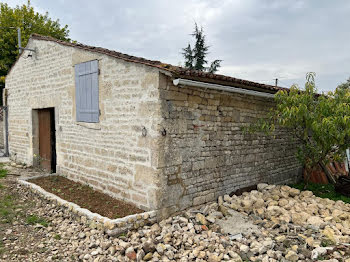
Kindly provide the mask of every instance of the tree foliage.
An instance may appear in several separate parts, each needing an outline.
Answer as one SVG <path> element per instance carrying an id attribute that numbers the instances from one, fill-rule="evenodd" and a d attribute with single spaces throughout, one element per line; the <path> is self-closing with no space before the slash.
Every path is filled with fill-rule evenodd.
<path id="1" fill-rule="evenodd" d="M 288 90 L 279 91 L 275 96 L 276 107 L 273 108 L 267 118 L 259 121 L 245 129 L 251 132 L 263 131 L 268 134 L 273 134 L 277 126 L 286 128 L 292 138 L 298 142 L 298 147 L 297 156 L 301 164 L 310 169 L 315 168 L 319 163 L 322 167 L 330 160 L 338 160 L 343 159 L 346 149 L 350 147 L 350 94 L 349 81 L 346 83 L 337 87 L 335 91 L 320 95 L 315 86 L 315 73 L 308 73 L 306 79 L 305 89 L 301 90 L 298 86 L 294 85 Z"/>
<path id="2" fill-rule="evenodd" d="M 69 34 L 68 26 L 66 25 L 62 27 L 59 22 L 59 20 L 52 20 L 47 13 L 43 15 L 35 11 L 28 0 L 28 5 L 16 6 L 15 8 L 11 8 L 7 3 L 0 3 L 0 51 L 1 49 L 0 58 L 0 86 L 3 87 L 6 74 L 16 60 L 18 54 L 18 50 L 17 27 L 21 28 L 21 36 L 22 46 L 26 46 L 31 34 L 36 33 L 49 36 L 63 40 L 69 40 L 68 36 Z"/>
<path id="3" fill-rule="evenodd" d="M 339 85 L 338 88 L 339 89 L 350 89 L 350 77 L 346 82 Z"/>
<path id="4" fill-rule="evenodd" d="M 185 67 L 191 69 L 210 72 L 211 73 L 215 73 L 219 68 L 222 60 L 216 60 L 211 63 L 209 67 L 205 67 L 208 62 L 205 57 L 208 55 L 209 46 L 206 45 L 205 35 L 202 28 L 198 27 L 196 22 L 195 25 L 194 32 L 190 35 L 195 38 L 195 44 L 193 48 L 192 48 L 190 43 L 186 48 L 181 49 L 184 51 L 182 53 L 184 57 L 185 61 Z"/>

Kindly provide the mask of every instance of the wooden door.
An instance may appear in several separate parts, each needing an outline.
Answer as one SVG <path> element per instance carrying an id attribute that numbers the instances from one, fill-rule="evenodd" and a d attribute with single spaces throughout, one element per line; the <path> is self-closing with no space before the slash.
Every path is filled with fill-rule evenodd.
<path id="1" fill-rule="evenodd" d="M 40 109 L 42 110 L 38 110 L 39 128 L 39 147 L 40 163 L 41 167 L 48 171 L 49 172 L 51 172 L 52 168 L 51 161 L 52 161 L 51 130 L 51 116 L 50 109 Z"/>

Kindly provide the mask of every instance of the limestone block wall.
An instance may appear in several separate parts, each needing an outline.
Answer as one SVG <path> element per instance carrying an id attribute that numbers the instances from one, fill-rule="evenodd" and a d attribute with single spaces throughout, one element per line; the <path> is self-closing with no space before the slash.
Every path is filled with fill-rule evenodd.
<path id="1" fill-rule="evenodd" d="M 6 88 L 8 92 L 9 120 L 9 150 L 11 157 L 17 161 L 32 164 L 36 149 L 35 125 L 33 109 L 55 107 L 57 167 L 57 172 L 67 176 L 72 179 L 81 181 L 121 199 L 131 202 L 144 209 L 149 210 L 157 208 L 157 199 L 159 192 L 157 163 L 158 159 L 157 141 L 159 133 L 157 128 L 160 121 L 159 84 L 159 74 L 157 70 L 146 66 L 127 62 L 110 57 L 106 55 L 61 45 L 55 42 L 33 39 L 28 43 L 28 48 L 37 49 L 37 53 L 31 58 L 27 58 L 27 52 L 23 54 L 6 78 Z M 76 122 L 75 109 L 75 88 L 74 65 L 83 62 L 98 58 L 100 71 L 99 80 L 99 105 L 101 113 L 99 123 L 82 123 Z M 147 136 L 142 136 L 142 128 L 147 131 Z"/>
<path id="2" fill-rule="evenodd" d="M 192 87 L 178 87 L 173 85 L 171 79 L 165 76 L 160 81 L 163 120 L 162 125 L 167 131 L 167 135 L 162 139 L 162 160 L 159 166 L 163 171 L 166 186 L 169 197 L 163 199 L 162 205 L 167 208 L 163 211 L 170 213 L 193 205 L 197 205 L 214 200 L 220 195 L 231 193 L 237 189 L 263 182 L 275 183 L 292 182 L 300 173 L 300 167 L 295 157 L 296 144 L 290 140 L 287 133 L 280 130 L 275 133 L 276 138 L 254 135 L 244 135 L 240 127 L 265 116 L 273 104 L 274 100 L 245 95 L 208 90 Z"/>

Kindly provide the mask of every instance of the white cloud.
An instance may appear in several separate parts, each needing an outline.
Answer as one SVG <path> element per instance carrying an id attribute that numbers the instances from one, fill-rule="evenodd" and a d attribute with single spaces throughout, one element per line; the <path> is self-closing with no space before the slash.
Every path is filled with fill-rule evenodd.
<path id="1" fill-rule="evenodd" d="M 71 38 L 87 44 L 101 46 L 130 54 L 177 64 L 182 61 L 181 50 L 192 38 L 188 35 L 192 32 L 194 20 L 203 25 L 210 47 L 209 60 L 223 59 L 220 73 L 250 80 L 267 80 L 273 82 L 273 78 L 279 77 L 282 84 L 289 85 L 294 82 L 303 85 L 306 72 L 314 70 L 317 74 L 317 82 L 322 90 L 330 90 L 350 76 L 350 55 L 348 47 L 350 36 L 347 32 L 349 27 L 350 1 L 340 0 L 336 2 L 323 0 L 265 0 L 224 0 L 220 1 L 208 0 L 182 0 L 172 1 L 156 0 L 140 1 L 134 0 L 124 1 L 120 0 L 108 1 L 77 0 L 73 1 L 63 0 L 56 1 L 32 0 L 32 5 L 40 12 L 48 11 L 51 17 L 60 19 L 61 23 L 70 25 Z M 25 3 L 28 1 L 8 0 L 11 6 Z"/>

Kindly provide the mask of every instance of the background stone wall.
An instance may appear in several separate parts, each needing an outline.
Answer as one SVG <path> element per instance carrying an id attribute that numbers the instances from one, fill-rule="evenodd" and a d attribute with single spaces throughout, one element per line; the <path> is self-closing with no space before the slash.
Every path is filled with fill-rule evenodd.
<path id="1" fill-rule="evenodd" d="M 163 121 L 162 125 L 167 131 L 167 135 L 162 139 L 163 157 L 159 167 L 163 170 L 167 189 L 168 197 L 163 199 L 164 212 L 172 213 L 177 210 L 215 200 L 219 195 L 228 194 L 240 188 L 263 182 L 275 183 L 292 182 L 300 173 L 299 165 L 295 157 L 295 143 L 290 140 L 287 133 L 280 130 L 275 133 L 276 138 L 256 135 L 244 135 L 241 130 L 242 126 L 265 116 L 273 104 L 273 99 L 263 98 L 191 87 L 177 87 L 173 85 L 171 79 L 165 76 L 160 81 Z"/>
<path id="2" fill-rule="evenodd" d="M 4 119 L 2 118 L 0 118 L 0 149 L 4 149 L 5 145 L 4 134 L 5 132 L 4 127 L 5 129 L 4 123 Z"/>
<path id="3" fill-rule="evenodd" d="M 157 196 L 158 192 L 157 175 L 157 151 L 158 124 L 160 117 L 160 109 L 158 84 L 159 76 L 158 71 L 149 67 L 112 58 L 108 56 L 79 49 L 60 45 L 58 43 L 39 40 L 31 40 L 28 47 L 33 49 L 37 48 L 38 52 L 31 58 L 27 58 L 28 52 L 24 53 L 6 78 L 6 87 L 8 91 L 9 119 L 9 149 L 11 157 L 17 161 L 32 164 L 35 157 L 33 156 L 37 149 L 35 133 L 34 109 L 55 107 L 57 166 L 57 172 L 67 176 L 72 179 L 87 183 L 116 197 L 134 203 L 145 210 L 157 208 Z M 83 62 L 98 58 L 100 71 L 99 80 L 99 103 L 101 114 L 99 123 L 77 123 L 75 115 L 75 92 L 74 65 Z M 143 138 L 142 133 L 143 126 L 147 131 L 147 136 Z"/>

